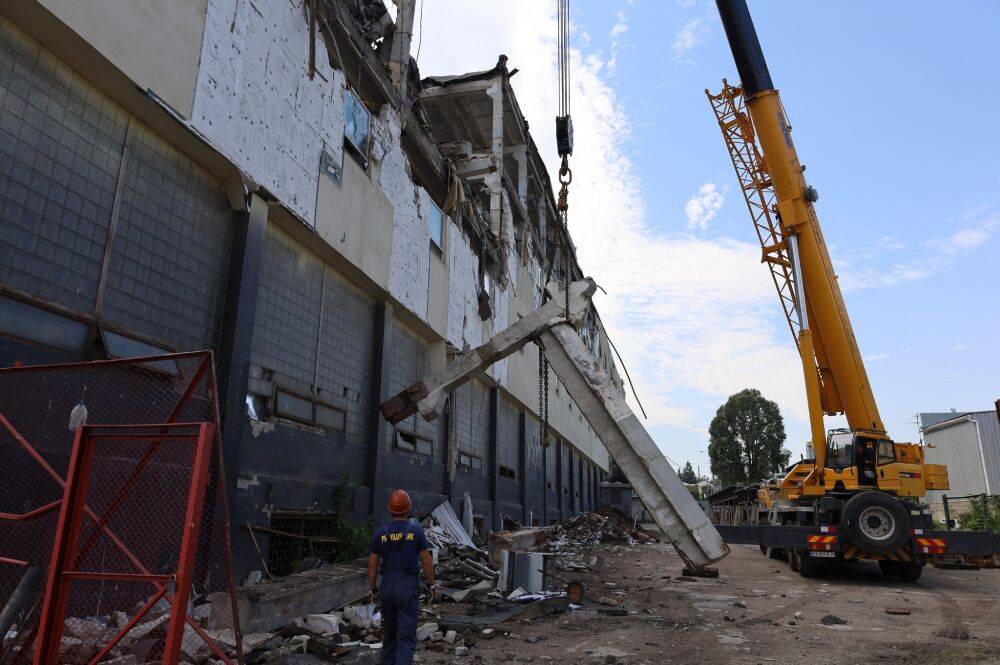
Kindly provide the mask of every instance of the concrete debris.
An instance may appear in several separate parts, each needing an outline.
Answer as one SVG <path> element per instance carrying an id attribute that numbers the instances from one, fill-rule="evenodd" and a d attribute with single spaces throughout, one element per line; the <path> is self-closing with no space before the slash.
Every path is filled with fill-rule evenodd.
<path id="1" fill-rule="evenodd" d="M 308 614 L 302 622 L 302 626 L 311 631 L 325 636 L 340 635 L 340 628 L 343 618 L 343 613 L 339 612 L 332 613 L 318 614 Z"/>
<path id="2" fill-rule="evenodd" d="M 847 621 L 837 616 L 832 614 L 824 615 L 820 620 L 821 624 L 829 626 L 832 625 L 842 625 L 847 624 Z"/>
<path id="3" fill-rule="evenodd" d="M 438 624 L 433 622 L 432 622 L 419 625 L 416 633 L 418 642 L 421 642 L 429 638 L 434 633 L 438 631 Z"/>
<path id="4" fill-rule="evenodd" d="M 641 529 L 634 527 L 629 519 L 620 513 L 610 508 L 601 508 L 594 512 L 590 512 L 575 516 L 563 525 L 556 526 L 549 540 L 550 550 L 557 551 L 602 543 L 619 543 L 629 545 L 649 542 L 652 538 Z"/>
<path id="5" fill-rule="evenodd" d="M 280 578 L 265 580 L 251 587 L 237 588 L 237 606 L 242 632 L 248 633 L 272 632 L 291 624 L 296 620 L 311 614 L 334 611 L 365 597 L 369 594 L 366 569 L 357 565 L 328 564 L 316 569 L 291 574 Z M 231 603 L 228 592 L 210 594 L 211 608 L 208 624 L 212 629 L 233 628 Z"/>
<path id="6" fill-rule="evenodd" d="M 344 621 L 349 622 L 352 626 L 365 629 L 380 625 L 380 617 L 374 604 L 365 604 L 346 607 L 342 614 Z"/>

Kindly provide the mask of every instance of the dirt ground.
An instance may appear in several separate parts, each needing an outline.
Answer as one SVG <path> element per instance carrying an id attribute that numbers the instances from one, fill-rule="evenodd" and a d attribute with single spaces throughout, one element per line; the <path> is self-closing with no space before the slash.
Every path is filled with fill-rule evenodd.
<path id="1" fill-rule="evenodd" d="M 738 546 L 719 565 L 719 579 L 680 578 L 682 564 L 669 545 L 599 546 L 593 551 L 605 559 L 601 571 L 575 577 L 584 581 L 589 599 L 581 609 L 529 621 L 516 621 L 495 627 L 497 637 L 470 641 L 470 654 L 458 659 L 443 645 L 421 644 L 417 655 L 421 663 L 498 663 L 521 662 L 583 663 L 894 663 L 947 665 L 961 663 L 1000 663 L 1000 570 L 961 571 L 926 568 L 920 581 L 910 585 L 882 576 L 874 564 L 849 564 L 818 579 L 806 579 L 790 571 L 786 562 L 766 559 L 756 547 Z M 629 611 L 627 616 L 610 616 L 597 611 L 610 609 L 596 600 L 619 604 Z M 910 610 L 910 615 L 887 614 L 887 608 Z M 448 614 L 447 604 L 435 608 Z"/>

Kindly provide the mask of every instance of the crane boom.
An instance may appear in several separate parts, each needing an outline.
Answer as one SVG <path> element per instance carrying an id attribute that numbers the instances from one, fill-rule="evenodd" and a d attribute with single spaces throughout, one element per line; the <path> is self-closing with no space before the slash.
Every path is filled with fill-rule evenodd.
<path id="1" fill-rule="evenodd" d="M 749 116 L 744 122 L 755 135 L 762 153 L 762 183 L 774 191 L 773 207 L 780 236 L 777 249 L 787 252 L 795 285 L 794 303 L 799 325 L 797 339 L 803 366 L 817 470 L 821 476 L 825 461 L 826 446 L 823 413 L 831 415 L 844 413 L 851 429 L 871 431 L 885 436 L 882 422 L 813 204 L 818 198 L 814 189 L 808 185 L 791 137 L 791 128 L 778 93 L 773 84 L 745 0 L 716 0 L 719 12 L 742 83 L 741 91 Z"/>

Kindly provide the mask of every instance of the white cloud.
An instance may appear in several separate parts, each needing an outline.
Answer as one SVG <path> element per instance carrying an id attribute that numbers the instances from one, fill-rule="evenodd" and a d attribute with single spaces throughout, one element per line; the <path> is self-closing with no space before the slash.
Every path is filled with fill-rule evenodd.
<path id="1" fill-rule="evenodd" d="M 957 250 L 970 249 L 977 247 L 985 243 L 989 239 L 992 229 L 984 226 L 962 229 L 949 237 L 948 241 L 952 248 Z"/>
<path id="2" fill-rule="evenodd" d="M 708 26 L 702 18 L 692 18 L 683 23 L 674 38 L 672 46 L 674 60 L 681 61 L 688 59 L 688 54 L 695 48 L 704 42 L 710 34 L 710 30 Z"/>
<path id="3" fill-rule="evenodd" d="M 724 203 L 724 196 L 717 188 L 715 183 L 707 182 L 700 187 L 697 194 L 690 197 L 684 206 L 688 229 L 706 230 L 710 221 L 715 218 Z"/>
<path id="4" fill-rule="evenodd" d="M 830 247 L 840 284 L 844 291 L 878 288 L 895 287 L 922 280 L 949 268 L 961 254 L 975 249 L 987 243 L 1000 225 L 1000 215 L 990 212 L 990 205 L 982 205 L 964 212 L 959 216 L 964 227 L 946 236 L 923 241 L 910 251 L 905 258 L 898 258 L 907 246 L 889 237 L 882 237 L 867 249 L 839 254 L 836 247 Z M 889 252 L 895 256 L 892 261 L 888 256 Z"/>
<path id="5" fill-rule="evenodd" d="M 874 363 L 889 359 L 901 354 L 909 353 L 911 349 L 900 349 L 902 350 L 870 354 L 863 357 L 864 362 Z"/>
<path id="6" fill-rule="evenodd" d="M 573 112 L 575 147 L 571 162 L 574 178 L 569 197 L 569 225 L 584 270 L 610 292 L 608 296 L 599 295 L 597 304 L 604 322 L 628 366 L 652 424 L 674 425 L 704 434 L 716 406 L 730 394 L 750 385 L 780 404 L 785 414 L 801 421 L 807 420 L 799 361 L 766 270 L 761 267 L 759 245 L 732 240 L 694 237 L 684 231 L 685 211 L 678 209 L 661 223 L 678 231 L 669 232 L 649 226 L 638 174 L 629 155 L 631 121 L 610 82 L 605 59 L 574 49 L 572 54 Z M 555 173 L 558 164 L 551 125 L 557 109 L 555 3 L 532 0 L 512 0 L 506 3 L 480 2 L 455 5 L 428 3 L 424 19 L 425 41 L 420 63 L 421 75 L 451 74 L 491 67 L 500 52 L 509 55 L 509 66 L 521 69 L 511 83 L 551 173 Z M 716 211 L 723 195 L 710 182 L 698 194 L 707 200 L 704 211 Z M 469 25 L 490 27 L 470 31 Z"/>
<path id="7" fill-rule="evenodd" d="M 617 59 L 619 51 L 625 40 L 629 29 L 628 17 L 625 11 L 621 10 L 616 13 L 616 21 L 609 34 L 610 38 L 610 48 L 611 56 L 608 61 L 606 67 L 609 73 L 614 74 L 617 69 Z"/>

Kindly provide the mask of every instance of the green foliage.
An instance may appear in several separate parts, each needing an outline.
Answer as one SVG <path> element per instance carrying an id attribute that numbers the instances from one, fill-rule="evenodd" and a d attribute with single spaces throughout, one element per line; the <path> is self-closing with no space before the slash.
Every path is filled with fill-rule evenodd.
<path id="1" fill-rule="evenodd" d="M 684 483 L 691 484 L 697 483 L 698 479 L 694 469 L 690 461 L 688 461 L 685 465 L 683 469 L 678 472 L 679 477 Z"/>
<path id="2" fill-rule="evenodd" d="M 790 453 L 782 447 L 786 437 L 782 416 L 776 403 L 763 397 L 758 389 L 745 389 L 733 395 L 718 409 L 709 427 L 710 442 L 708 449 L 712 472 L 724 486 L 735 484 L 753 484 L 772 476 L 788 464 Z"/>
<path id="3" fill-rule="evenodd" d="M 1000 495 L 984 496 L 970 499 L 970 511 L 960 516 L 958 521 L 962 529 L 971 530 L 991 530 L 995 532 L 1000 532 Z"/>
<path id="4" fill-rule="evenodd" d="M 336 563 L 346 563 L 368 554 L 374 530 L 373 518 L 369 517 L 365 522 L 356 522 L 345 519 L 338 520 L 336 537 L 342 541 L 337 547 L 332 561 Z"/>
<path id="5" fill-rule="evenodd" d="M 337 521 L 335 537 L 340 540 L 333 552 L 331 561 L 337 563 L 346 563 L 368 554 L 374 530 L 373 517 L 369 518 L 363 522 L 356 522 L 344 517 L 344 513 L 349 513 L 355 506 L 358 484 L 345 469 L 340 484 L 334 489 L 333 504 L 334 512 L 341 517 Z"/>

